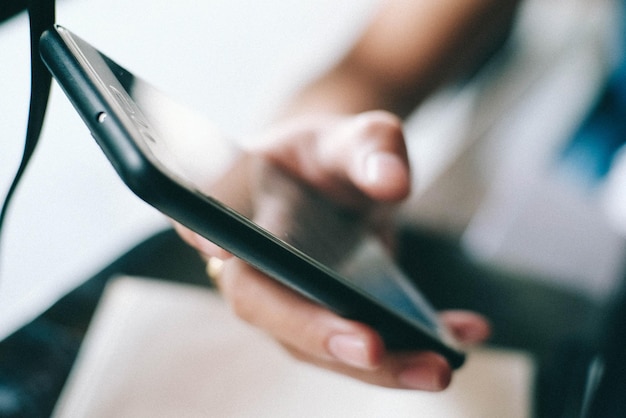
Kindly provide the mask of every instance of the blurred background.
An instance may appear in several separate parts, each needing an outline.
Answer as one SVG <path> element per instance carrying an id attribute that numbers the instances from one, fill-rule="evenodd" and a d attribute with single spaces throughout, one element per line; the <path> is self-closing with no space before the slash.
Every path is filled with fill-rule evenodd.
<path id="1" fill-rule="evenodd" d="M 570 138 L 597 95 L 616 58 L 614 50 L 615 2 L 608 0 L 529 1 L 525 2 L 508 48 L 470 84 L 444 89 L 421 107 L 407 123 L 407 135 L 416 173 L 415 193 L 403 213 L 404 220 L 459 239 L 472 257 L 491 265 L 521 271 L 600 298 L 606 296 L 622 268 L 622 227 L 617 193 L 592 192 L 565 179 L 552 168 L 559 149 Z M 57 21 L 157 87 L 205 115 L 234 140 L 242 142 L 266 125 L 289 93 L 337 58 L 357 35 L 377 6 L 378 1 L 306 1 L 295 4 L 275 1 L 258 4 L 242 1 L 178 2 L 155 1 L 126 4 L 105 3 L 98 0 L 59 0 Z M 62 92 L 55 84 L 41 143 L 14 202 L 4 235 L 0 280 L 0 336 L 4 336 L 141 239 L 168 225 L 161 215 L 135 198 L 119 181 Z M 0 156 L 0 183 L 6 189 L 18 163 L 25 129 L 29 91 L 28 25 L 24 12 L 0 26 L 2 142 Z"/>
<path id="2" fill-rule="evenodd" d="M 57 21 L 135 73 L 182 102 L 204 114 L 229 136 L 242 140 L 266 124 L 283 97 L 301 81 L 328 63 L 356 33 L 375 5 L 375 1 L 352 1 L 258 2 L 236 1 L 181 2 L 151 1 L 110 3 L 98 0 L 58 0 Z M 168 224 L 162 216 L 135 197 L 119 180 L 62 91 L 54 83 L 50 105 L 40 144 L 16 197 L 6 226 L 0 269 L 0 337 L 6 335 L 139 241 Z M 23 145 L 29 98 L 29 44 L 27 15 L 23 13 L 0 26 L 0 75 L 2 140 L 0 154 L 0 185 L 6 190 L 18 165 Z"/>
<path id="3" fill-rule="evenodd" d="M 415 174 L 415 191 L 400 213 L 400 222 L 454 242 L 473 266 L 478 265 L 601 304 L 609 298 L 623 275 L 626 222 L 626 204 L 623 197 L 626 161 L 616 152 L 613 166 L 601 175 L 591 176 L 586 160 L 568 160 L 565 151 L 601 92 L 606 80 L 619 58 L 615 31 L 621 17 L 613 0 L 529 0 L 524 3 L 507 47 L 470 81 L 441 89 L 407 120 L 406 132 Z M 362 29 L 380 2 L 373 0 L 320 0 L 251 2 L 239 0 L 105 2 L 101 0 L 58 0 L 57 22 L 91 43 L 123 66 L 204 115 L 233 140 L 244 145 L 268 123 L 291 92 L 338 57 Z M 0 338 L 6 337 L 140 241 L 169 226 L 163 216 L 140 201 L 122 184 L 60 89 L 54 85 L 40 145 L 14 200 L 2 240 L 0 271 Z M 0 188 L 7 189 L 21 155 L 27 117 L 29 90 L 28 20 L 24 12 L 0 25 Z"/>

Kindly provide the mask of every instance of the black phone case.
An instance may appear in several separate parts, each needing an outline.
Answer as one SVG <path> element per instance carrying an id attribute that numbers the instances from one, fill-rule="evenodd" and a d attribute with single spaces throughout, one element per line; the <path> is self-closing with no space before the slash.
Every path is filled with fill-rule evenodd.
<path id="1" fill-rule="evenodd" d="M 368 324 L 379 332 L 390 350 L 433 350 L 443 355 L 455 369 L 464 363 L 464 353 L 449 345 L 428 329 L 381 304 L 339 276 L 255 225 L 251 221 L 212 198 L 186 187 L 164 172 L 143 151 L 133 138 L 133 130 L 129 128 L 126 120 L 118 115 L 120 107 L 102 90 L 107 87 L 94 73 L 104 76 L 109 69 L 98 62 L 99 51 L 77 50 L 68 44 L 59 32 L 68 30 L 57 26 L 45 32 L 40 39 L 40 49 L 43 60 L 88 127 L 121 178 L 136 195 L 166 215 L 193 230 L 297 292 L 344 317 Z M 128 108 L 129 103 L 121 103 L 122 107 Z"/>

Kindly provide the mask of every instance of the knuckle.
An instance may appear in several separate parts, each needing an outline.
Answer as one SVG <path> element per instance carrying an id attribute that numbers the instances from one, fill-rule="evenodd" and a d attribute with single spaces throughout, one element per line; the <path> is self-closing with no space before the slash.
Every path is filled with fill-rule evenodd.
<path id="1" fill-rule="evenodd" d="M 356 138 L 365 138 L 365 139 L 388 142 L 401 142 L 403 139 L 403 122 L 399 117 L 389 112 L 381 110 L 364 112 L 356 117 L 354 123 L 354 133 Z"/>

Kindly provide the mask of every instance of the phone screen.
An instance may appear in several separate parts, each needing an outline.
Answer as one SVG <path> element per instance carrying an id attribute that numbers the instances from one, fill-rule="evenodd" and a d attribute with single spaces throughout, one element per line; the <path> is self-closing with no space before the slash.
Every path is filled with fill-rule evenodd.
<path id="1" fill-rule="evenodd" d="M 143 144 L 166 172 L 195 189 L 210 195 L 246 217 L 284 242 L 342 276 L 372 297 L 392 306 L 425 325 L 430 329 L 438 331 L 437 321 L 433 311 L 395 265 L 378 239 L 365 228 L 359 216 L 338 207 L 279 169 L 268 165 L 258 171 L 261 176 L 254 179 L 258 184 L 255 196 L 243 195 L 237 196 L 232 193 L 250 193 L 249 189 L 228 186 L 238 180 L 237 163 L 240 156 L 231 142 L 203 119 L 175 103 L 143 81 L 118 68 L 114 71 L 125 90 L 154 131 Z M 186 152 L 195 146 L 205 152 Z M 193 165 L 188 158 L 189 153 L 194 155 Z M 197 158 L 207 166 L 204 171 Z M 185 143 L 189 148 L 183 149 Z"/>
<path id="2" fill-rule="evenodd" d="M 360 217 L 335 205 L 304 184 L 269 164 L 261 164 L 264 169 L 254 173 L 256 185 L 253 189 L 238 187 L 240 173 L 237 163 L 247 155 L 202 116 L 181 105 L 146 82 L 126 70 L 68 31 L 63 34 L 90 66 L 97 67 L 106 66 L 111 73 L 97 72 L 97 82 L 123 110 L 121 122 L 132 132 L 137 145 L 162 172 L 189 190 L 205 194 L 236 212 L 324 269 L 330 270 L 359 292 L 398 313 L 420 328 L 452 346 L 452 340 L 438 322 L 435 312 L 414 285 L 396 265 L 379 239 L 368 228 Z M 106 118 L 105 114 L 96 117 Z"/>

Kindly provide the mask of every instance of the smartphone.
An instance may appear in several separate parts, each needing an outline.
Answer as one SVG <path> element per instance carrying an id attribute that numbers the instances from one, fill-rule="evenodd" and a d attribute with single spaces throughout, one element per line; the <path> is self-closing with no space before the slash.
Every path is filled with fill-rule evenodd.
<path id="1" fill-rule="evenodd" d="M 307 298 L 345 317 L 368 324 L 380 333 L 388 349 L 396 351 L 431 350 L 442 354 L 455 369 L 463 364 L 465 355 L 438 321 L 436 313 L 410 280 L 397 266 L 375 234 L 354 214 L 339 208 L 297 180 L 269 164 L 265 167 L 260 194 L 252 200 L 263 202 L 263 215 L 249 213 L 250 195 L 233 196 L 237 190 L 224 187 L 229 193 L 219 193 L 220 187 L 206 187 L 208 182 L 221 184 L 238 175 L 237 160 L 246 153 L 232 152 L 232 143 L 216 132 L 210 124 L 116 63 L 67 29 L 57 25 L 44 33 L 39 43 L 43 60 L 90 130 L 93 136 L 121 178 L 136 195 L 160 211 Z M 185 143 L 202 143 L 205 151 L 184 154 Z"/>

